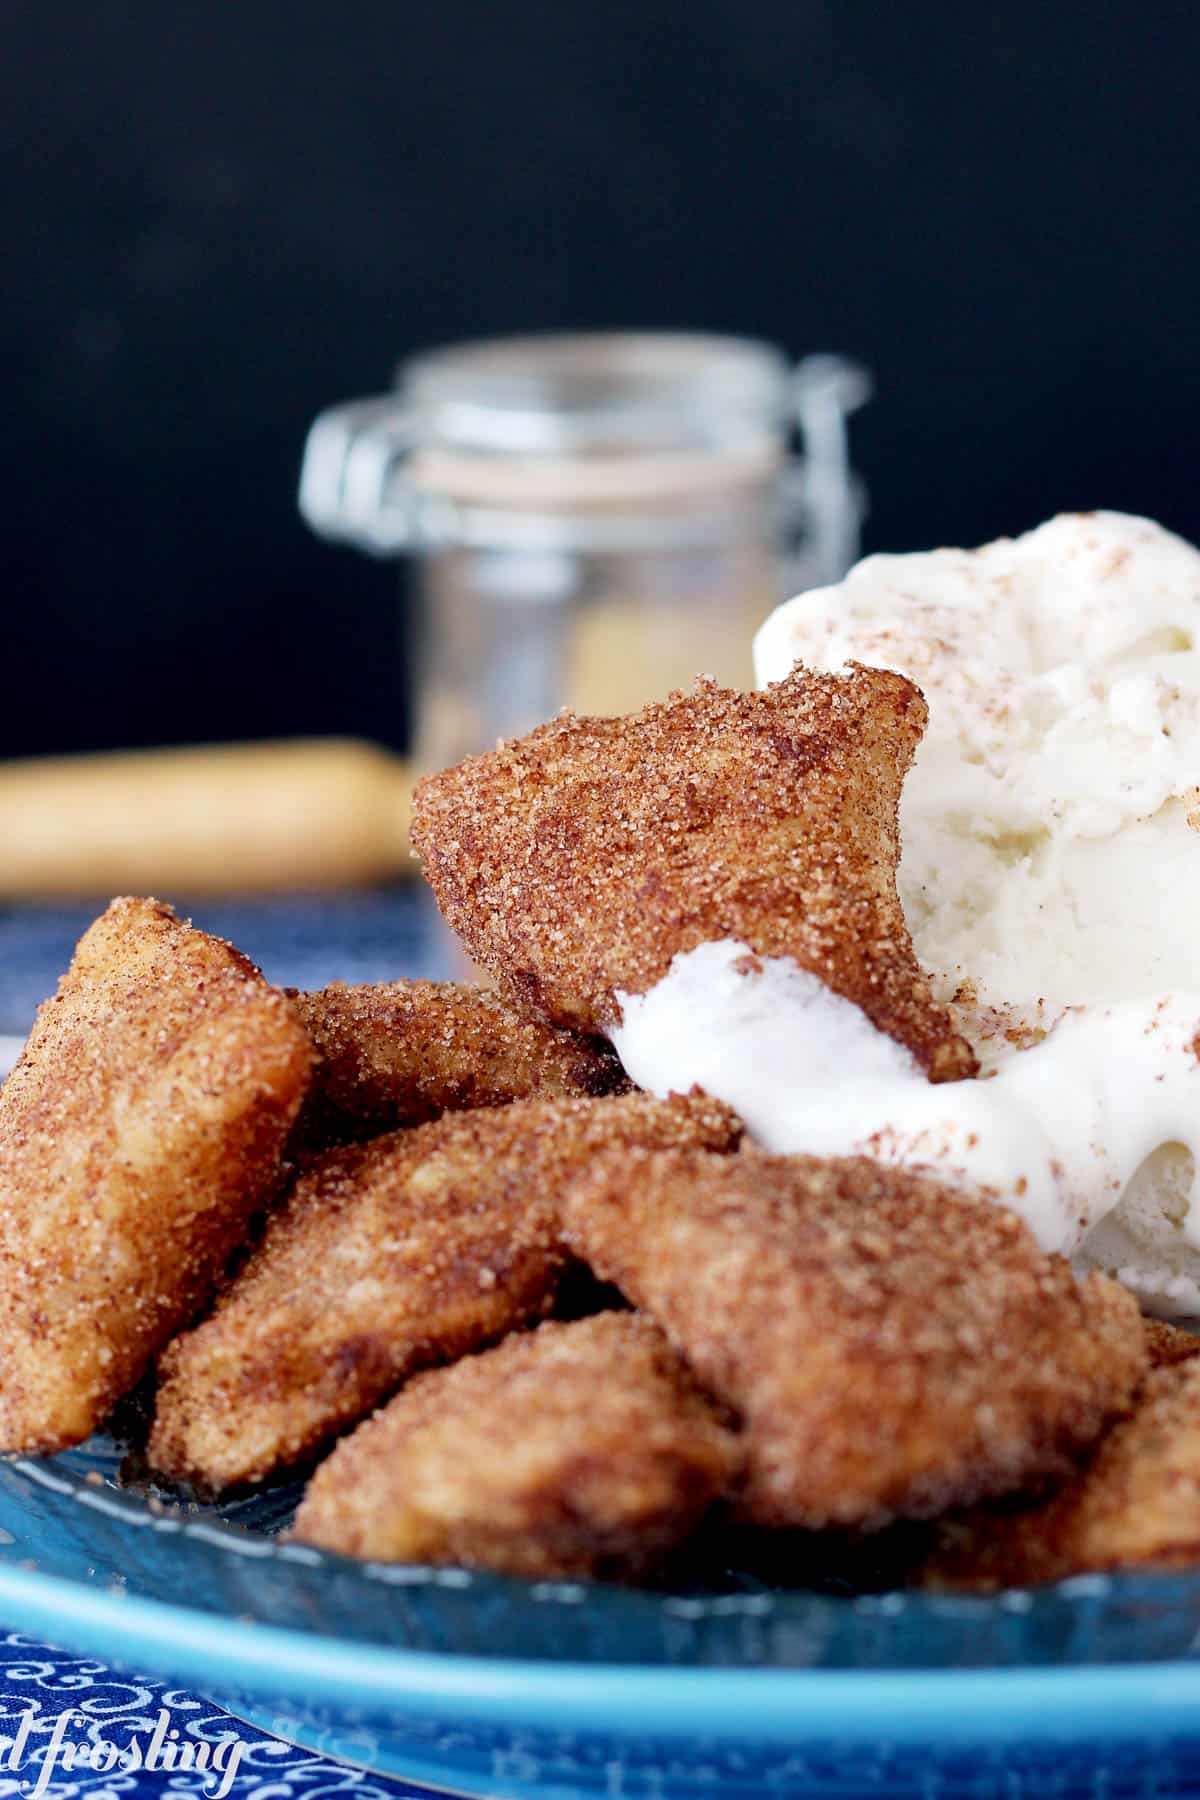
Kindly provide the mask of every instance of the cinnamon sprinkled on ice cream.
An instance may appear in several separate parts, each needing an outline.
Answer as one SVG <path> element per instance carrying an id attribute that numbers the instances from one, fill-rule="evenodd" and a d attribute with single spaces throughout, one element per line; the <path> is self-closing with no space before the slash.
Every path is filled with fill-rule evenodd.
<path id="1" fill-rule="evenodd" d="M 1200 1223 L 1194 1201 L 1200 1090 L 1191 1024 L 1200 1025 L 1200 942 L 1193 898 L 1200 889 L 1200 833 L 1194 827 L 1200 748 L 1200 552 L 1149 520 L 1101 512 L 1055 518 L 1027 535 L 980 548 L 867 558 L 838 587 L 803 594 L 776 611 L 755 641 L 758 679 L 776 681 L 797 661 L 829 671 L 852 659 L 900 670 L 920 685 L 929 705 L 929 725 L 902 793 L 899 890 L 918 956 L 990 1074 L 1043 1092 L 1042 1120 L 1074 1144 L 1084 1185 L 1077 1236 L 1088 1238 L 1083 1257 L 1122 1276 L 1154 1309 L 1178 1313 L 1200 1312 Z M 1162 1132 L 1147 1143 L 1141 1124 Z M 1177 1097 L 1164 1109 L 1164 1083 Z"/>
<path id="2" fill-rule="evenodd" d="M 1061 516 L 1016 539 L 1001 539 L 977 549 L 867 558 L 837 587 L 802 594 L 775 611 L 755 640 L 758 679 L 777 682 L 796 662 L 831 671 L 851 660 L 900 670 L 922 688 L 931 716 L 901 798 L 900 894 L 918 954 L 945 999 L 968 978 L 988 1003 L 1058 1006 L 1132 999 L 1183 987 L 1200 990 L 1200 940 L 1185 896 L 1200 887 L 1200 833 L 1189 827 L 1200 766 L 1200 551 L 1148 520 L 1103 512 Z"/>

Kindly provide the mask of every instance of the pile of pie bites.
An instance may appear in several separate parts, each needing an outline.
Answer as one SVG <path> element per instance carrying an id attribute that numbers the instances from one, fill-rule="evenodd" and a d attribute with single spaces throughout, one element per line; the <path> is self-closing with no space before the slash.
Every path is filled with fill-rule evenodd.
<path id="1" fill-rule="evenodd" d="M 975 1079 L 976 1061 L 916 963 L 896 892 L 898 794 L 926 719 L 921 693 L 899 674 L 853 667 L 839 675 L 796 674 L 757 695 L 698 685 L 627 719 L 561 718 L 420 784 L 412 838 L 442 911 L 494 988 L 406 981 L 301 994 L 274 988 L 242 954 L 149 899 L 116 899 L 88 931 L 0 1095 L 0 1449 L 48 1454 L 86 1440 L 134 1388 L 151 1395 L 146 1461 L 162 1485 L 205 1499 L 306 1475 L 293 1536 L 351 1556 L 551 1576 L 663 1581 L 696 1544 L 804 1542 L 808 1567 L 869 1565 L 886 1528 L 903 1526 L 911 1582 L 985 1588 L 1052 1580 L 1080 1570 L 1200 1560 L 1200 1339 L 1143 1318 L 1119 1283 L 1042 1252 L 1022 1219 L 981 1194 L 870 1159 L 768 1155 L 729 1108 L 700 1091 L 656 1097 L 633 1089 L 609 1043 L 629 997 L 648 994 L 682 953 L 733 940 L 753 958 L 789 958 L 907 1050 L 932 1082 Z"/>

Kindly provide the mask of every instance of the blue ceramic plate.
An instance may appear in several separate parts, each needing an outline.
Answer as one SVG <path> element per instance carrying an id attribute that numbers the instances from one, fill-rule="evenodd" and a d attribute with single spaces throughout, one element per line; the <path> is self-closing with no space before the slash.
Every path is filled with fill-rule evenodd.
<path id="1" fill-rule="evenodd" d="M 0 1613 L 8 1624 L 84 1652 L 192 1683 L 249 1718 L 314 1749 L 464 1793 L 499 1795 L 764 1793 L 1021 1795 L 1200 1793 L 1200 1661 L 1191 1661 L 1200 1631 L 1200 1574 L 1080 1579 L 1054 1589 L 981 1600 L 887 1593 L 863 1597 L 772 1588 L 756 1576 L 726 1571 L 723 1591 L 644 1592 L 573 1584 L 531 1584 L 453 1571 L 361 1564 L 274 1539 L 296 1496 L 287 1488 L 221 1509 L 180 1509 L 116 1485 L 117 1446 L 103 1439 L 56 1459 L 16 1458 L 0 1463 Z"/>

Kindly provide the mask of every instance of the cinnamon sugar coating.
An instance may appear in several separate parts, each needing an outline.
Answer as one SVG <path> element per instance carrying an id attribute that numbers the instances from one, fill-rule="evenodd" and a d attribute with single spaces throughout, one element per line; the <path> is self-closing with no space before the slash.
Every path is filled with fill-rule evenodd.
<path id="1" fill-rule="evenodd" d="M 688 1151 L 605 1156 L 571 1187 L 563 1206 L 565 1240 L 590 1266 L 660 1324 L 705 1386 L 741 1416 L 748 1462 L 740 1509 L 747 1521 L 765 1526 L 876 1527 L 891 1519 L 931 1517 L 956 1504 L 1007 1492 L 1062 1472 L 1130 1399 L 1147 1363 L 1140 1317 L 1131 1296 L 1103 1276 L 1078 1284 L 1063 1259 L 1042 1254 L 1023 1221 L 1003 1208 L 943 1188 L 931 1179 L 857 1159 L 778 1158 L 748 1147 L 729 1159 Z"/>
<path id="2" fill-rule="evenodd" d="M 453 1359 L 536 1317 L 550 1306 L 566 1259 L 559 1242 L 556 1202 L 569 1178 L 604 1148 L 699 1143 L 718 1150 L 736 1145 L 740 1129 L 733 1114 L 708 1099 L 631 1097 L 521 1101 L 503 1108 L 446 1115 L 438 1121 L 328 1154 L 310 1165 L 210 1318 L 171 1344 L 164 1355 L 149 1454 L 155 1469 L 214 1491 L 262 1479 L 276 1469 L 302 1462 L 379 1403 L 417 1369 Z"/>
<path id="3" fill-rule="evenodd" d="M 286 998 L 234 948 L 180 921 L 170 907 L 146 898 L 115 900 L 82 938 L 55 996 L 42 1007 L 23 1055 L 0 1092 L 0 1448 L 51 1451 L 85 1440 L 137 1380 L 161 1345 L 196 1313 L 281 1174 L 280 1157 L 307 1086 L 312 1052 Z"/>
<path id="4" fill-rule="evenodd" d="M 1151 1368 L 1159 1368 L 1186 1361 L 1200 1354 L 1200 1335 L 1163 1320 L 1145 1317 L 1143 1322 Z"/>
<path id="5" fill-rule="evenodd" d="M 619 1017 L 618 991 L 641 995 L 662 978 L 675 955 L 712 940 L 740 939 L 759 955 L 788 956 L 863 1009 L 876 1026 L 906 1044 L 933 1080 L 973 1075 L 974 1055 L 933 998 L 911 946 L 896 891 L 898 794 L 928 716 L 920 691 L 899 674 L 856 667 L 836 676 L 796 671 L 762 693 L 734 693 L 708 680 L 624 719 L 561 716 L 526 736 L 423 781 L 416 791 L 412 838 L 442 911 L 474 957 L 522 1005 L 583 1033 L 605 1032 Z"/>
<path id="6" fill-rule="evenodd" d="M 349 986 L 338 981 L 316 992 L 291 995 L 318 1054 L 313 1085 L 300 1125 L 299 1140 L 307 1147 L 326 1147 L 433 1120 L 444 1112 L 499 1105 L 537 1095 L 602 1095 L 628 1086 L 615 1055 L 603 1040 L 585 1039 L 513 1011 L 498 994 L 474 986 L 401 979 L 387 984 Z"/>
<path id="7" fill-rule="evenodd" d="M 644 1576 L 682 1541 L 735 1474 L 738 1445 L 656 1326 L 634 1313 L 606 1313 L 567 1324 L 550 1322 L 445 1369 L 418 1376 L 384 1408 L 343 1441 L 312 1477 L 295 1522 L 294 1537 L 348 1554 L 386 1561 L 446 1563 L 538 1578 Z"/>
<path id="8" fill-rule="evenodd" d="M 1051 1498 L 1018 1511 L 979 1510 L 938 1523 L 936 1547 L 922 1569 L 924 1586 L 983 1591 L 1048 1583 L 1080 1573 L 1135 1568 L 1176 1568 L 1200 1562 L 1200 1363 L 1191 1358 L 1156 1367 L 1147 1378 L 1131 1415 L 1112 1426 L 1081 1470 Z"/>

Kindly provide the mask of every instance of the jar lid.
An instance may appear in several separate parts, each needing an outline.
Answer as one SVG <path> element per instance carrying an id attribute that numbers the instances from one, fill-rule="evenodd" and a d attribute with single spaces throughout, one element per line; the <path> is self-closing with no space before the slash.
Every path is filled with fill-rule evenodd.
<path id="1" fill-rule="evenodd" d="M 866 372 L 836 357 L 809 357 L 794 370 L 781 350 L 753 339 L 698 333 L 597 333 L 525 336 L 462 344 L 428 351 L 401 363 L 391 393 L 330 409 L 315 420 L 306 444 L 299 499 L 303 516 L 321 534 L 381 554 L 444 546 L 573 549 L 648 548 L 717 538 L 749 503 L 773 518 L 781 500 L 807 514 L 819 536 L 842 540 L 859 507 L 846 459 L 844 417 L 869 394 Z M 788 438 L 798 426 L 806 452 L 803 465 L 787 464 Z"/>
<path id="2" fill-rule="evenodd" d="M 754 340 L 695 333 L 600 333 L 518 337 L 439 348 L 402 363 L 397 373 L 397 397 L 408 413 L 413 443 L 431 449 L 500 455 L 607 458 L 630 454 L 744 449 L 782 440 L 791 426 L 790 364 L 774 347 Z"/>

